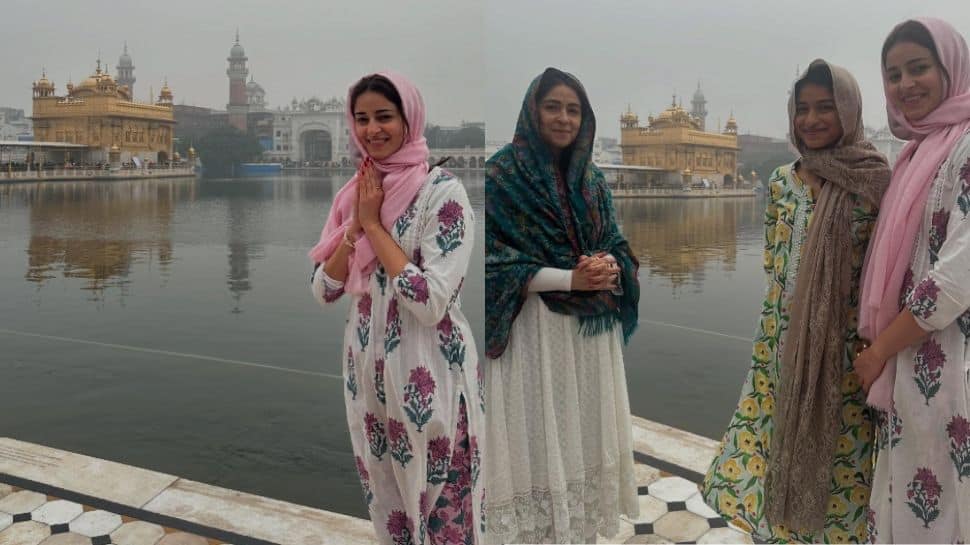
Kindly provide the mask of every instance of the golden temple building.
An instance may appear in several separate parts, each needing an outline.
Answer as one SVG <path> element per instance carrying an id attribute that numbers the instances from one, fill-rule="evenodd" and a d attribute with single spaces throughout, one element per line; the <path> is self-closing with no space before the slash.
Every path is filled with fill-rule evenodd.
<path id="1" fill-rule="evenodd" d="M 622 160 L 624 165 L 658 168 L 670 174 L 664 178 L 680 181 L 683 186 L 703 184 L 713 187 L 734 187 L 737 175 L 738 157 L 740 149 L 738 144 L 737 123 L 732 114 L 721 133 L 704 131 L 704 119 L 678 105 L 675 97 L 670 107 L 655 117 L 650 116 L 646 127 L 640 125 L 638 116 L 629 108 L 620 118 Z"/>
<path id="2" fill-rule="evenodd" d="M 45 73 L 33 85 L 33 128 L 35 140 L 86 145 L 87 149 L 80 160 L 96 163 L 129 162 L 136 158 L 141 162 L 165 163 L 173 159 L 173 135 L 175 122 L 173 114 L 173 94 L 166 81 L 154 103 L 135 101 L 128 85 L 119 85 L 111 75 L 102 69 L 99 58 L 96 71 L 77 85 L 70 83 L 66 85 L 67 94 L 59 97 L 55 92 L 54 83 L 48 80 Z"/>

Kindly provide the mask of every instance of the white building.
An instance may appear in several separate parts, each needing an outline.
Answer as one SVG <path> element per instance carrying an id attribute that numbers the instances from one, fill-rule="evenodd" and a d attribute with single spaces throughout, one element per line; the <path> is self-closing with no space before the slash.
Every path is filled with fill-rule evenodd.
<path id="1" fill-rule="evenodd" d="M 594 140 L 593 157 L 594 163 L 603 165 L 608 164 L 614 164 L 618 165 L 622 164 L 622 151 L 618 144 L 617 138 L 601 137 Z"/>
<path id="2" fill-rule="evenodd" d="M 343 100 L 332 98 L 325 102 L 318 98 L 314 97 L 303 101 L 295 99 L 285 108 L 279 108 L 273 112 L 273 146 L 265 155 L 277 161 L 289 161 L 301 164 L 337 163 L 346 165 L 351 163 L 349 128 L 344 117 L 345 105 Z"/>
<path id="3" fill-rule="evenodd" d="M 0 141 L 15 141 L 27 138 L 32 138 L 32 124 L 29 118 L 25 117 L 24 110 L 5 107 L 0 107 Z"/>
<path id="4" fill-rule="evenodd" d="M 902 149 L 906 142 L 893 136 L 888 126 L 876 130 L 870 129 L 866 129 L 866 136 L 878 150 L 886 156 L 889 162 L 890 166 L 894 165 Z"/>

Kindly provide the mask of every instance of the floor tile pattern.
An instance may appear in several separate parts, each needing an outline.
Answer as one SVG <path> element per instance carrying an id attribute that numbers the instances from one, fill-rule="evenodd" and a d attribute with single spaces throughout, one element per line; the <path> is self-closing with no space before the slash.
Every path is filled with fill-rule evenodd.
<path id="1" fill-rule="evenodd" d="M 21 545 L 223 545 L 222 541 L 201 536 L 120 515 L 40 493 L 0 483 L 0 544 Z"/>

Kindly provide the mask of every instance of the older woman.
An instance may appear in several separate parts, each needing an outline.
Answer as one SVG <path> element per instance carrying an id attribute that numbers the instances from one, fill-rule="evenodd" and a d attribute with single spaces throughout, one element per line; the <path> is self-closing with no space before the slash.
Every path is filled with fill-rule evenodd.
<path id="1" fill-rule="evenodd" d="M 638 298 L 637 261 L 617 227 L 610 193 L 591 156 L 596 121 L 582 85 L 572 76 L 551 67 L 533 81 L 526 93 L 513 142 L 488 160 L 486 178 L 486 349 L 488 516 L 486 539 L 493 543 L 520 542 L 592 543 L 598 534 L 615 535 L 620 514 L 636 516 L 638 507 L 633 475 L 632 431 L 621 345 L 636 327 Z"/>

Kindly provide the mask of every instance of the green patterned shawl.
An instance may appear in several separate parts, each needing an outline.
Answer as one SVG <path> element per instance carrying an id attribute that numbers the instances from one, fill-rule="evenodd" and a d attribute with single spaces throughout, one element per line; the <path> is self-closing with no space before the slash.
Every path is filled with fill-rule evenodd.
<path id="1" fill-rule="evenodd" d="M 592 336 L 611 330 L 616 321 L 622 322 L 624 341 L 628 341 L 637 325 L 639 286 L 637 275 L 639 264 L 617 226 L 612 198 L 601 171 L 592 162 L 592 152 L 595 130 L 595 118 L 582 86 L 573 76 L 549 68 L 531 83 L 524 99 L 513 140 L 486 162 L 486 259 L 486 356 L 495 359 L 503 353 L 509 341 L 511 326 L 528 296 L 528 284 L 542 267 L 574 269 L 580 256 L 604 251 L 614 255 L 621 270 L 620 278 L 621 296 L 605 291 L 571 291 L 543 292 L 539 295 L 551 311 L 579 316 L 581 334 Z M 568 153 L 570 157 L 564 180 L 559 178 L 553 157 L 540 136 L 536 93 L 543 76 L 556 73 L 576 82 L 582 104 L 582 120 L 578 136 Z"/>

